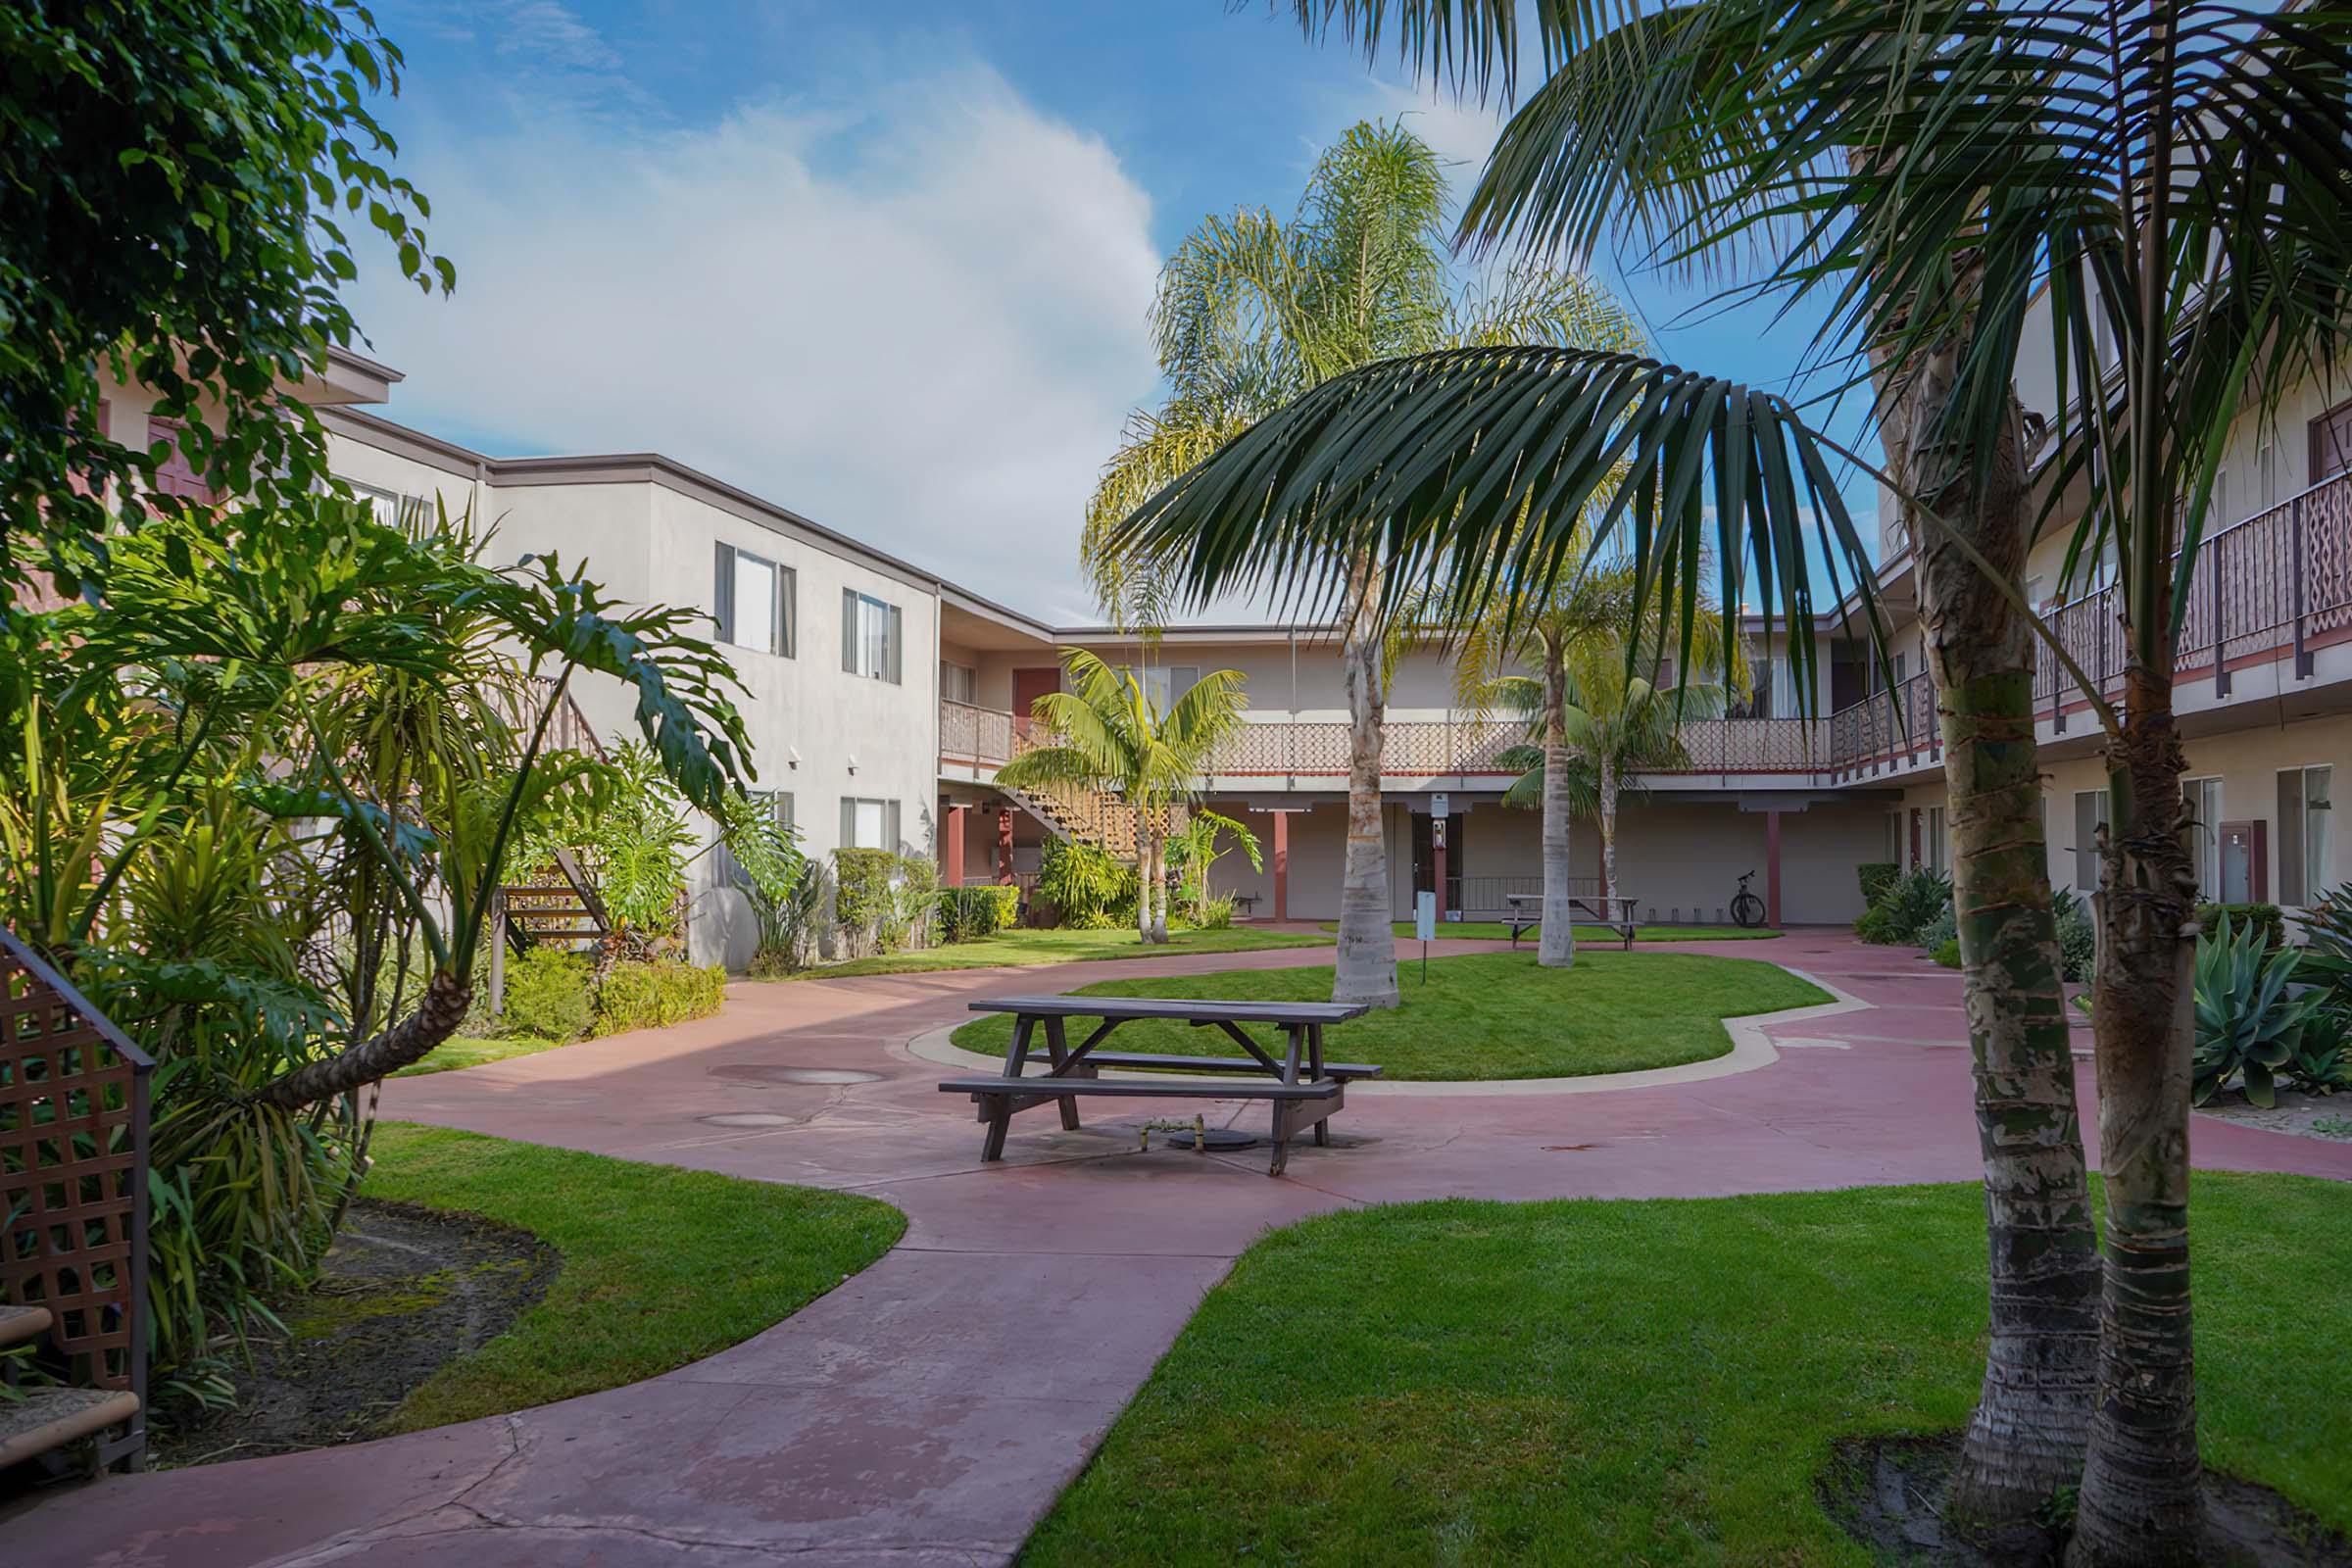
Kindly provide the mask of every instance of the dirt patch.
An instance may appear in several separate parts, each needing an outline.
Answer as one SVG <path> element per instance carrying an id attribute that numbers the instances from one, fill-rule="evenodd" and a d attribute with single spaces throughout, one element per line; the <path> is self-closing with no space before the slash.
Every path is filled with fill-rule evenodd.
<path id="1" fill-rule="evenodd" d="M 2200 1114 L 2267 1130 L 2336 1141 L 2352 1141 L 2352 1094 L 2317 1097 L 2290 1090 L 2280 1090 L 2275 1107 L 2258 1107 L 2234 1093 L 2217 1097 L 2198 1108 Z"/>
<path id="2" fill-rule="evenodd" d="M 214 1418 L 161 1436 L 154 1454 L 162 1464 L 180 1466 L 333 1446 L 378 1436 L 405 1396 L 444 1365 L 476 1349 L 501 1333 L 542 1297 L 560 1265 L 559 1253 L 526 1232 L 420 1207 L 365 1200 L 355 1203 L 326 1259 L 317 1287 L 280 1308 L 289 1338 L 254 1345 L 253 1365 L 236 1370 L 236 1405 Z"/>
<path id="3" fill-rule="evenodd" d="M 2055 1568 L 2063 1559 L 2065 1537 L 2061 1522 L 2028 1529 L 1993 1545 L 1968 1538 L 1947 1526 L 1940 1510 L 1960 1455 L 1962 1436 L 1954 1433 L 1936 1437 L 1847 1440 L 1834 1446 L 1832 1465 L 1818 1487 L 1823 1507 L 1882 1564 L 1943 1568 Z M 2259 1565 L 2263 1568 L 2352 1568 L 2352 1544 L 2269 1489 L 2209 1471 L 2205 1477 L 2208 1531 L 2200 1561 L 2217 1565 Z"/>

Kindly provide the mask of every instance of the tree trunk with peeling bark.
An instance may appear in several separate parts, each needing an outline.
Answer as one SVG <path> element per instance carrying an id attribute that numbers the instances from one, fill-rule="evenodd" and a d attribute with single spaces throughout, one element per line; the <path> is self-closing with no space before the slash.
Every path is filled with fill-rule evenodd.
<path id="1" fill-rule="evenodd" d="M 1615 759 L 1605 754 L 1598 760 L 1597 793 L 1598 825 L 1601 853 L 1601 891 L 1604 913 L 1610 909 L 1608 901 L 1614 897 L 1616 883 L 1615 866 L 1617 808 L 1617 776 Z"/>
<path id="2" fill-rule="evenodd" d="M 1980 485 L 1969 460 L 1917 450 L 1949 385 L 1950 363 L 1936 355 L 1891 388 L 1882 375 L 1886 442 L 1895 472 L 2001 575 L 1997 583 L 1936 522 L 1913 518 L 1926 651 L 1937 695 L 1953 846 L 1953 890 L 1975 1081 L 1975 1109 L 1984 1175 L 1990 1323 L 1984 1380 L 1945 1508 L 1954 1520 L 1998 1539 L 2046 1515 L 2051 1498 L 2078 1482 L 2086 1446 L 2097 1344 L 2099 1275 L 2041 814 L 2042 790 L 2033 710 L 2034 646 L 2026 618 L 2001 587 L 2017 588 L 2030 546 L 2019 408 Z"/>
<path id="3" fill-rule="evenodd" d="M 2187 1203 L 2188 1193 L 2195 879 L 2180 781 L 2185 762 L 2173 711 L 2171 675 L 2133 661 L 2126 669 L 2124 733 L 2110 747 L 2110 822 L 2102 855 L 2101 940 L 2093 1007 L 2106 1235 L 2098 1384 L 2069 1562 L 2075 1568 L 2168 1568 L 2199 1562 L 2204 1519 L 2194 1397 Z"/>
<path id="4" fill-rule="evenodd" d="M 1566 745 L 1566 672 L 1558 650 L 1547 644 L 1544 651 L 1545 713 L 1542 832 L 1543 901 L 1537 961 L 1540 967 L 1571 967 L 1575 961 L 1574 913 L 1571 895 L 1573 828 L 1568 783 L 1571 760 Z"/>
<path id="5" fill-rule="evenodd" d="M 436 971 L 426 984 L 416 1011 L 403 1021 L 328 1058 L 303 1065 L 264 1086 L 252 1098 L 257 1102 L 292 1111 L 356 1091 L 417 1061 L 458 1032 L 472 999 L 471 983 L 458 974 Z"/>
<path id="6" fill-rule="evenodd" d="M 1381 757 L 1385 710 L 1383 640 L 1378 618 L 1378 576 L 1370 557 L 1362 556 L 1351 567 L 1348 616 L 1341 653 L 1349 713 L 1349 754 L 1348 824 L 1333 993 L 1333 1001 L 1392 1008 L 1399 1004 L 1381 785 Z"/>

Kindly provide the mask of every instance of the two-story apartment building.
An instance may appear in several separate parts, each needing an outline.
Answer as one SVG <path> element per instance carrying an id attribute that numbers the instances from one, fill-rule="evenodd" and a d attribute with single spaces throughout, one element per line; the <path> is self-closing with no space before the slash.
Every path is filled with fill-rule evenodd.
<path id="1" fill-rule="evenodd" d="M 1139 670 L 1163 702 L 1206 669 L 1237 668 L 1248 678 L 1250 724 L 1202 784 L 1207 804 L 1253 826 L 1267 854 L 1262 872 L 1229 856 L 1217 875 L 1256 918 L 1328 919 L 1337 914 L 1346 823 L 1347 712 L 1335 639 L 1328 628 L 1281 624 L 1175 626 L 1148 645 L 1111 628 L 1047 624 L 756 495 L 654 454 L 497 459 L 403 426 L 370 410 L 393 397 L 397 371 L 341 355 L 309 395 L 327 425 L 334 471 L 387 507 L 438 503 L 496 522 L 495 559 L 553 552 L 623 598 L 708 610 L 750 694 L 746 710 L 757 770 L 815 856 L 853 845 L 936 856 L 951 882 L 1033 877 L 1045 837 L 1088 825 L 994 784 L 996 770 L 1025 744 L 1029 705 L 1059 682 L 1058 651 L 1077 645 Z M 2249 419 L 2232 444 L 2220 508 L 2232 523 L 2209 541 L 2183 637 L 2181 695 L 2207 886 L 2215 895 L 2298 905 L 2352 877 L 2352 852 L 2331 824 L 2337 770 L 2352 767 L 2352 407 L 2312 392 L 2270 431 Z M 1759 693 L 1738 715 L 1688 726 L 1689 769 L 1642 778 L 1620 817 L 1617 888 L 1652 919 L 1719 921 L 1750 869 L 1776 922 L 1846 921 L 1859 912 L 1858 862 L 1945 865 L 1945 794 L 1907 554 L 1887 536 L 1878 584 L 1893 636 L 1891 691 L 1860 643 L 1823 634 L 1812 693 L 1793 691 L 1784 646 L 1749 622 Z M 1382 774 L 1394 909 L 1405 919 L 1420 888 L 1439 889 L 1434 820 L 1446 821 L 1443 906 L 1473 917 L 1501 912 L 1506 894 L 1540 889 L 1538 816 L 1500 804 L 1511 775 L 1494 762 L 1516 728 L 1460 711 L 1446 650 L 1408 649 L 1392 681 Z M 2100 811 L 2098 738 L 2078 693 L 2045 656 L 2038 684 L 2054 881 L 2088 888 Z M 2061 596 L 2056 537 L 2036 548 L 2030 589 L 2055 603 L 2069 647 L 2094 679 L 2111 682 L 2120 664 L 2111 604 L 2096 584 Z M 699 955 L 740 962 L 754 940 L 747 911 L 710 856 L 697 863 L 691 923 Z M 630 705 L 616 686 L 588 681 L 576 697 L 600 734 L 631 733 Z M 118 438 L 149 435 L 146 408 L 118 391 L 106 415 Z M 1579 872 L 1598 872 L 1595 831 L 1577 826 Z"/>

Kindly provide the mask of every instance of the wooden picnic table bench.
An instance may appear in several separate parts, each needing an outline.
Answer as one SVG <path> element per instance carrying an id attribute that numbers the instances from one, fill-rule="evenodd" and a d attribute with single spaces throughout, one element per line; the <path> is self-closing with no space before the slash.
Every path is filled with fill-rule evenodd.
<path id="1" fill-rule="evenodd" d="M 1568 902 L 1586 921 L 1612 929 L 1622 938 L 1624 948 L 1629 951 L 1635 942 L 1638 925 L 1634 915 L 1636 902 L 1633 898 L 1570 895 Z M 1510 908 L 1509 918 L 1511 947 L 1515 950 L 1524 931 L 1537 927 L 1541 922 L 1542 894 L 1506 894 L 1505 899 Z"/>
<path id="2" fill-rule="evenodd" d="M 1270 1176 L 1284 1173 L 1290 1138 L 1311 1127 L 1317 1145 L 1328 1145 L 1328 1119 L 1343 1107 L 1346 1082 L 1379 1075 L 1378 1065 L 1326 1062 L 1323 1057 L 1323 1028 L 1364 1014 L 1365 1004 L 1046 995 L 985 999 L 968 1004 L 973 1011 L 1012 1013 L 1016 1023 L 1001 1075 L 946 1079 L 939 1089 L 972 1097 L 985 1127 L 982 1160 L 1000 1160 L 1011 1116 L 1048 1103 L 1057 1104 L 1065 1131 L 1080 1128 L 1076 1102 L 1081 1097 L 1267 1101 L 1272 1112 Z M 1121 1024 L 1139 1021 L 1180 1021 L 1194 1027 L 1218 1027 L 1247 1053 L 1243 1057 L 1197 1057 L 1157 1054 L 1102 1052 L 1098 1048 Z M 1180 1077 L 1102 1080 L 1096 1073 L 1102 1066 L 1174 1072 L 1206 1069 L 1256 1074 L 1254 1079 Z M 1279 1057 L 1250 1038 L 1244 1025 L 1269 1026 L 1283 1033 L 1287 1044 Z M 1048 1069 L 1043 1075 L 1026 1073 L 1031 1040 L 1041 1028 L 1047 1042 Z M 1067 1040 L 1066 1021 L 1073 1017 L 1098 1019 L 1097 1027 L 1074 1049 Z"/>

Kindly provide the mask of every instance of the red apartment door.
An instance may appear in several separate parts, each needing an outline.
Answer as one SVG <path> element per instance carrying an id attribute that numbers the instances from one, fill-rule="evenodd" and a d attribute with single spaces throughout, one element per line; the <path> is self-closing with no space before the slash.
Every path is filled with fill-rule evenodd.
<path id="1" fill-rule="evenodd" d="M 1057 666 L 1017 667 L 1012 671 L 1013 712 L 1015 728 L 1025 732 L 1029 723 L 1034 703 L 1040 697 L 1059 689 L 1061 671 Z"/>

